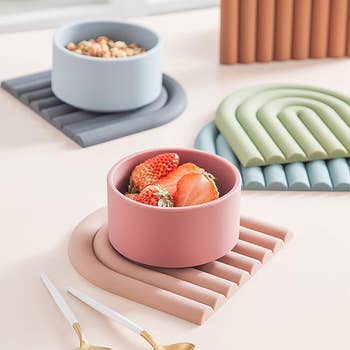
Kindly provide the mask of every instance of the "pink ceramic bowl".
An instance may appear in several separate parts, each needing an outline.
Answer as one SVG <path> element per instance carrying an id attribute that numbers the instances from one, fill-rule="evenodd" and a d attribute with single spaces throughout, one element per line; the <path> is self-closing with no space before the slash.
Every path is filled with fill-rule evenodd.
<path id="1" fill-rule="evenodd" d="M 117 251 L 126 257 L 134 261 L 151 266 L 177 268 L 195 266 L 213 261 L 227 254 L 237 243 L 239 233 L 240 213 L 241 179 L 238 170 L 230 163 L 221 157 L 201 151 L 192 149 L 155 149 L 134 154 L 123 159 L 116 163 L 110 171 L 107 178 L 108 200 L 108 225 L 110 242 Z M 168 208 L 154 207 L 134 201 L 123 195 L 127 191 L 128 178 L 133 168 L 138 164 L 151 157 L 164 152 L 177 152 L 180 157 L 180 163 L 193 162 L 215 176 L 220 195 L 219 199 L 204 204 L 185 207 Z"/>

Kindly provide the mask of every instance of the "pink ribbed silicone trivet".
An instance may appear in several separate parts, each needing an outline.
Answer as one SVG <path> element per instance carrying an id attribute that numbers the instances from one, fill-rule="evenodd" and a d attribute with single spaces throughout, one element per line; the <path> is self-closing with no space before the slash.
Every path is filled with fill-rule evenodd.
<path id="1" fill-rule="evenodd" d="M 285 229 L 246 217 L 241 217 L 240 241 L 231 252 L 214 262 L 193 268 L 177 269 L 165 269 L 146 267 L 130 261 L 115 251 L 108 240 L 107 215 L 107 209 L 103 208 L 96 211 L 84 219 L 75 229 L 69 243 L 69 257 L 76 270 L 86 279 L 97 286 L 112 293 L 165 312 L 194 323 L 201 324 L 254 274 L 275 253 L 291 238 L 291 234 Z"/>

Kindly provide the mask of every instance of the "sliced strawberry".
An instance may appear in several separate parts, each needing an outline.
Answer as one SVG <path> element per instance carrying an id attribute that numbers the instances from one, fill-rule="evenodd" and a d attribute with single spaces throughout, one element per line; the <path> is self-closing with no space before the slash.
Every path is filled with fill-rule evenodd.
<path id="1" fill-rule="evenodd" d="M 172 195 L 174 195 L 177 189 L 177 184 L 180 179 L 185 175 L 191 173 L 201 173 L 202 169 L 192 163 L 186 163 L 184 164 L 179 166 L 168 174 L 167 176 L 161 178 L 157 183 L 161 185 L 164 188 Z"/>
<path id="2" fill-rule="evenodd" d="M 205 203 L 219 198 L 219 193 L 214 181 L 213 177 L 209 174 L 205 173 L 190 173 L 185 175 L 178 181 L 177 188 L 176 192 L 173 197 L 174 199 L 174 203 L 176 207 L 187 206 Z"/>

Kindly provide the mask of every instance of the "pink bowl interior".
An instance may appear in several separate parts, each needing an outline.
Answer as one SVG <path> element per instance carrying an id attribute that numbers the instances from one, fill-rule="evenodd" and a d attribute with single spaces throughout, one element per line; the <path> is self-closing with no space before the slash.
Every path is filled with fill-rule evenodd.
<path id="1" fill-rule="evenodd" d="M 161 153 L 170 152 L 176 152 L 180 158 L 180 164 L 191 162 L 204 169 L 213 175 L 221 197 L 240 186 L 240 176 L 238 170 L 226 160 L 218 156 L 202 151 L 191 149 L 181 149 L 172 148 L 168 149 L 158 149 L 137 153 L 123 159 L 113 167 L 109 175 L 109 180 L 121 194 L 124 194 L 127 190 L 130 173 L 134 167 L 149 158 Z"/>

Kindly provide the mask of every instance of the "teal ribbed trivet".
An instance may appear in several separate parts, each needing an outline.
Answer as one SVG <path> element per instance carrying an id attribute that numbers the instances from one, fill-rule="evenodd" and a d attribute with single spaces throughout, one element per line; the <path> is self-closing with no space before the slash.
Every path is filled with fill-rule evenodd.
<path id="1" fill-rule="evenodd" d="M 302 191 L 350 191 L 350 159 L 340 158 L 329 160 L 315 160 L 304 163 L 298 162 L 283 165 L 279 164 L 265 166 L 261 167 L 257 166 L 249 167 L 245 167 L 241 164 L 224 137 L 215 126 L 214 122 L 211 122 L 202 129 L 197 136 L 195 144 L 196 148 L 209 152 L 217 154 L 227 159 L 239 169 L 242 177 L 243 189 L 248 190 L 279 190 Z"/>

